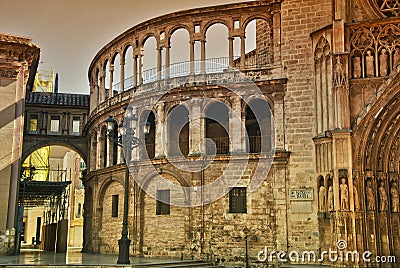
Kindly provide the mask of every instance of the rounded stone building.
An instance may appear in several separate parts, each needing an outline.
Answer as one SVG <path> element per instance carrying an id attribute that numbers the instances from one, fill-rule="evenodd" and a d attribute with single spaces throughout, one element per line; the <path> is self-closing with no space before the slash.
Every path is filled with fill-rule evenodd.
<path id="1" fill-rule="evenodd" d="M 91 96 L 90 115 L 85 128 L 89 142 L 88 173 L 85 177 L 85 215 L 84 252 L 116 253 L 121 232 L 125 181 L 125 157 L 130 158 L 128 230 L 132 241 L 130 254 L 134 256 L 200 259 L 231 267 L 244 267 L 246 262 L 260 266 L 274 262 L 318 262 L 321 253 L 328 250 L 371 251 L 373 255 L 396 256 L 400 254 L 399 218 L 397 133 L 392 122 L 400 109 L 396 100 L 400 44 L 396 33 L 400 32 L 397 6 L 390 1 L 356 0 L 352 1 L 272 0 L 240 3 L 181 11 L 148 20 L 120 34 L 98 52 L 89 68 Z M 126 128 L 126 107 L 138 117 L 138 123 L 135 133 L 141 144 L 133 150 L 120 147 L 109 138 L 109 130 L 115 133 Z M 273 252 L 299 252 L 289 256 L 266 255 Z M 116 120 L 108 131 L 107 120 L 110 116 Z M 379 150 L 377 146 L 383 146 L 390 156 Z M 366 260 L 354 260 L 362 266 Z"/>

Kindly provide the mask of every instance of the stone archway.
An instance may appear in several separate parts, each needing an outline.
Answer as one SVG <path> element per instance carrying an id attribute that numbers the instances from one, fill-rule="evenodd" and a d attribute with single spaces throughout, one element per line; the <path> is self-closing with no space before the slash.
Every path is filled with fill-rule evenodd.
<path id="1" fill-rule="evenodd" d="M 124 196 L 120 194 L 124 192 L 124 185 L 122 179 L 117 176 L 115 177 L 111 177 L 107 179 L 100 185 L 96 205 L 96 209 L 97 217 L 93 227 L 96 231 L 94 233 L 99 236 L 94 239 L 98 248 L 97 251 L 102 254 L 109 253 L 118 252 L 118 240 L 121 234 L 120 230 L 120 226 L 122 226 L 123 210 L 123 202 Z M 117 197 L 117 213 L 113 215 L 115 196 Z M 108 239 L 101 239 L 105 237 Z"/>
<path id="2" fill-rule="evenodd" d="M 355 186 L 359 195 L 357 200 L 360 204 L 356 219 L 356 230 L 363 234 L 357 237 L 358 248 L 370 251 L 376 256 L 400 256 L 400 230 L 399 201 L 400 147 L 400 70 L 396 70 L 381 89 L 376 100 L 355 129 L 352 136 L 353 152 L 353 160 L 356 177 Z"/>
<path id="3" fill-rule="evenodd" d="M 169 190 L 168 185 L 160 185 L 160 183 L 154 183 L 154 178 L 158 173 L 150 173 L 144 179 L 138 196 L 139 204 L 139 213 L 138 218 L 139 222 L 138 253 L 141 256 L 173 257 L 178 258 L 189 255 L 190 233 L 189 223 L 190 217 L 190 208 L 171 205 L 170 210 L 166 213 L 158 211 L 158 206 L 160 202 L 151 196 L 159 191 L 170 191 L 170 200 L 172 203 L 174 198 L 184 197 L 187 202 L 190 199 L 189 192 L 185 191 L 182 195 L 173 190 Z M 177 173 L 164 167 L 159 173 L 165 180 L 185 187 L 189 187 L 187 180 Z M 173 218 L 174 224 L 169 226 L 168 222 Z"/>
<path id="4" fill-rule="evenodd" d="M 87 152 L 87 146 L 86 137 L 83 138 L 79 137 L 73 137 L 69 140 L 64 140 L 60 138 L 56 140 L 58 138 L 40 137 L 29 137 L 25 136 L 24 139 L 22 157 L 22 162 L 32 153 L 38 149 L 48 146 L 62 146 L 70 149 L 78 153 L 87 166 L 88 163 Z"/>

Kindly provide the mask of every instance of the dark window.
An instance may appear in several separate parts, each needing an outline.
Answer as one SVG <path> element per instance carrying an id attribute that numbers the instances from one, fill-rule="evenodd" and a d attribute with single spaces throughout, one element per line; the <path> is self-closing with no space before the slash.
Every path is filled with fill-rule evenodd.
<path id="1" fill-rule="evenodd" d="M 156 211 L 156 215 L 169 215 L 170 213 L 170 190 L 157 190 L 157 196 Z"/>
<path id="2" fill-rule="evenodd" d="M 80 202 L 78 205 L 77 211 L 76 218 L 80 218 L 81 216 L 81 214 L 82 206 Z"/>
<path id="3" fill-rule="evenodd" d="M 247 213 L 246 202 L 246 188 L 244 187 L 234 187 L 233 189 L 232 187 L 229 193 L 229 212 L 232 213 Z"/>
<path id="4" fill-rule="evenodd" d="M 119 196 L 117 195 L 112 195 L 112 217 L 118 217 L 118 206 Z"/>

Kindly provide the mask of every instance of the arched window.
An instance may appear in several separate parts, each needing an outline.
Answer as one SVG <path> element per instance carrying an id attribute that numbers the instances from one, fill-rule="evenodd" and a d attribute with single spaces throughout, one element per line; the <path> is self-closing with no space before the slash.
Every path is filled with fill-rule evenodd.
<path id="1" fill-rule="evenodd" d="M 168 116 L 169 142 L 169 155 L 174 156 L 187 156 L 189 152 L 189 113 L 185 106 L 179 105 L 172 109 Z"/>
<path id="2" fill-rule="evenodd" d="M 262 68 L 271 63 L 271 32 L 270 27 L 268 21 L 261 19 L 254 19 L 247 23 L 245 30 L 245 68 Z"/>
<path id="3" fill-rule="evenodd" d="M 181 28 L 174 31 L 170 39 L 170 47 L 171 45 L 170 52 L 170 77 L 177 77 L 187 75 L 190 73 L 190 48 L 189 44 L 190 38 L 188 31 L 185 29 Z"/>
<path id="4" fill-rule="evenodd" d="M 206 148 L 207 154 L 213 154 L 214 152 L 217 154 L 229 154 L 229 117 L 228 108 L 223 102 L 215 101 L 207 107 L 206 114 L 206 127 L 205 132 L 207 138 L 213 141 L 211 142 L 208 140 L 206 144 Z"/>
<path id="5" fill-rule="evenodd" d="M 141 126 L 142 125 L 149 124 L 149 133 L 145 134 L 145 140 L 147 156 L 149 159 L 153 159 L 155 155 L 155 131 L 156 133 L 155 116 L 153 112 L 154 111 L 147 111 L 142 114 Z"/>
<path id="6" fill-rule="evenodd" d="M 155 37 L 151 36 L 144 41 L 143 48 L 143 59 L 142 57 L 143 65 L 142 74 L 143 84 L 149 83 L 155 81 L 157 78 L 157 46 L 157 42 Z"/>
<path id="7" fill-rule="evenodd" d="M 104 67 L 104 100 L 112 96 L 110 92 L 111 91 L 110 86 L 110 61 L 108 60 L 106 60 Z"/>
<path id="8" fill-rule="evenodd" d="M 134 62 L 133 57 L 133 50 L 132 46 L 128 46 L 125 51 L 123 55 L 124 60 L 125 64 L 124 69 L 124 91 L 125 91 L 133 87 L 133 74 L 134 76 L 133 69 Z"/>
<path id="9" fill-rule="evenodd" d="M 246 131 L 248 139 L 247 150 L 250 153 L 254 153 L 267 152 L 271 151 L 272 147 L 273 134 L 272 130 L 271 121 L 271 113 L 269 105 L 265 100 L 257 99 L 250 102 L 245 111 L 245 121 Z"/>
<path id="10" fill-rule="evenodd" d="M 120 62 L 121 64 L 120 53 L 116 54 L 113 60 L 113 64 L 112 81 L 113 81 L 111 91 L 112 89 L 112 96 L 114 96 L 120 93 L 120 83 L 121 73 Z"/>
<path id="11" fill-rule="evenodd" d="M 229 51 L 228 30 L 226 26 L 220 23 L 217 23 L 212 25 L 207 29 L 206 34 L 206 72 L 208 73 L 221 72 L 229 66 Z"/>

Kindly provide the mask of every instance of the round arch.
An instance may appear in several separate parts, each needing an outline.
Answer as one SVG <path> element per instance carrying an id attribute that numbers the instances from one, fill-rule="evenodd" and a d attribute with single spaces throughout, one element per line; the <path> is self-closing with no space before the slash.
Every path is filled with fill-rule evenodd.
<path id="1" fill-rule="evenodd" d="M 96 207 L 102 207 L 104 199 L 105 193 L 110 185 L 114 182 L 116 182 L 120 183 L 123 188 L 124 186 L 124 180 L 117 176 L 115 177 L 110 177 L 108 178 L 100 185 L 98 193 L 99 193 L 99 197 L 97 202 Z"/>
<path id="2" fill-rule="evenodd" d="M 395 89 L 400 87 L 400 70 L 396 70 L 396 72 L 382 90 L 382 93 L 378 99 L 360 121 L 353 132 L 353 142 L 356 146 L 355 151 L 356 152 L 353 166 L 357 167 L 359 171 L 363 174 L 365 170 L 371 170 L 375 169 L 372 161 L 371 160 L 378 156 L 378 150 L 371 147 L 382 145 L 382 139 L 389 128 L 391 130 L 396 129 L 391 123 L 395 121 L 400 123 L 400 92 Z"/>
<path id="3" fill-rule="evenodd" d="M 273 101 L 267 96 L 264 96 L 264 99 L 257 96 L 251 95 L 253 96 L 246 97 L 246 99 L 244 103 L 241 108 L 242 113 L 244 113 L 246 111 L 247 107 L 249 104 L 250 103 L 257 100 L 263 100 L 267 102 L 271 111 L 272 116 L 274 113 L 274 108 L 273 110 L 274 105 Z"/>
<path id="4" fill-rule="evenodd" d="M 157 47 L 159 46 L 159 42 L 160 42 L 159 38 L 157 38 L 157 34 L 152 32 L 148 32 L 150 33 L 145 33 L 143 37 L 141 38 L 139 42 L 140 46 L 144 46 L 147 40 L 152 37 L 155 38 Z"/>
<path id="5" fill-rule="evenodd" d="M 126 58 L 126 54 L 129 48 L 135 49 L 134 48 L 134 44 L 132 42 L 128 42 L 124 44 L 123 43 L 122 49 L 123 47 L 122 52 L 121 54 L 124 59 L 126 59 L 125 56 Z"/>
<path id="6" fill-rule="evenodd" d="M 107 58 L 105 58 L 102 64 L 102 68 L 103 72 L 106 72 L 107 66 L 110 62 L 110 60 L 107 56 Z"/>
<path id="7" fill-rule="evenodd" d="M 192 35 L 193 32 L 192 32 L 190 27 L 188 25 L 184 24 L 178 24 L 176 25 L 175 25 L 168 29 L 166 33 L 166 36 L 169 40 L 169 42 L 171 37 L 177 30 L 184 29 L 190 34 L 188 35 Z"/>
<path id="8" fill-rule="evenodd" d="M 167 125 L 167 135 L 168 145 L 167 147 L 168 155 L 173 156 L 182 156 L 182 155 L 186 157 L 189 153 L 189 116 L 189 110 L 187 106 L 183 104 L 178 104 L 173 106 L 171 105 L 166 113 Z"/>
<path id="9" fill-rule="evenodd" d="M 207 32 L 210 27 L 216 24 L 221 24 L 225 26 L 227 28 L 228 32 L 228 37 L 232 31 L 232 27 L 230 27 L 230 23 L 228 21 L 221 19 L 214 19 L 209 21 L 204 25 L 202 30 L 201 32 L 202 36 L 204 36 L 205 37 Z"/>
<path id="10" fill-rule="evenodd" d="M 154 178 L 163 174 L 169 175 L 170 176 L 174 178 L 180 185 L 184 187 L 185 200 L 190 200 L 190 185 L 186 179 L 184 177 L 170 169 L 166 168 L 161 168 L 158 173 L 152 172 L 147 174 L 144 178 L 141 184 L 140 183 L 139 199 L 142 203 L 146 193 L 146 189 Z"/>
<path id="11" fill-rule="evenodd" d="M 227 99 L 223 98 L 217 98 L 215 99 L 210 99 L 206 100 L 202 108 L 202 113 L 205 114 L 205 113 L 209 107 L 211 105 L 215 103 L 219 103 L 220 102 L 226 105 L 228 109 L 230 109 L 232 108 L 230 103 Z"/>
<path id="12" fill-rule="evenodd" d="M 249 23 L 254 20 L 258 20 L 257 19 L 261 20 L 265 20 L 268 24 L 270 30 L 272 31 L 271 26 L 271 19 L 268 17 L 261 14 L 255 14 L 257 15 L 250 16 L 243 20 L 242 24 L 241 25 L 241 29 L 244 31 Z"/>
<path id="13" fill-rule="evenodd" d="M 117 50 L 116 52 L 115 50 L 110 58 L 110 64 L 114 64 L 113 65 L 115 64 L 115 60 L 118 55 L 121 55 L 121 52 Z"/>
<path id="14" fill-rule="evenodd" d="M 22 160 L 21 163 L 23 163 L 30 154 L 39 149 L 48 146 L 62 146 L 70 149 L 74 151 L 79 154 L 82 159 L 85 163 L 87 166 L 88 164 L 87 152 L 87 148 L 82 146 L 77 145 L 71 142 L 61 141 L 50 141 L 46 140 L 48 141 L 40 141 L 34 144 L 29 144 L 29 146 L 23 146 Z"/>

